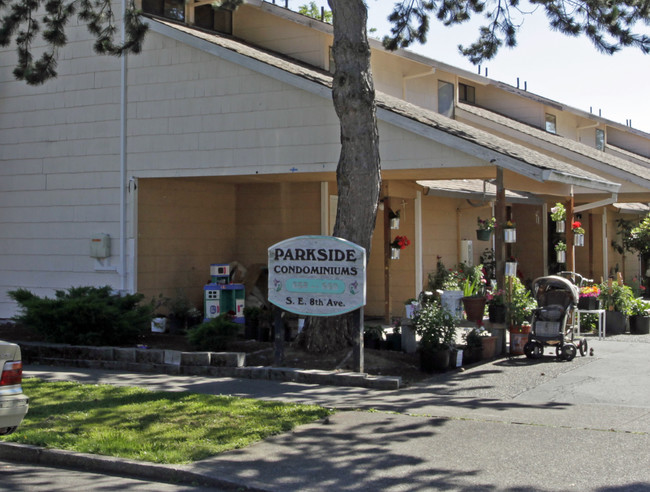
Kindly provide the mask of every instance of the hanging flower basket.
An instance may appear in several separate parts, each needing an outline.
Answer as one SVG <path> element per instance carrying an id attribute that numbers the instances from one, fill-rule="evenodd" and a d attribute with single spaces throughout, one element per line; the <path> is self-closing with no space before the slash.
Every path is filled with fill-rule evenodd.
<path id="1" fill-rule="evenodd" d="M 396 211 L 396 212 L 391 209 L 389 209 L 389 219 L 390 229 L 399 229 L 400 225 L 400 210 Z"/>
<path id="2" fill-rule="evenodd" d="M 574 234 L 574 246 L 584 246 L 584 234 L 585 232 L 583 228 L 580 221 L 573 221 L 571 226 Z"/>
<path id="3" fill-rule="evenodd" d="M 517 268 L 517 262 L 515 261 L 507 261 L 505 264 L 505 275 L 508 276 L 516 276 Z"/>
<path id="4" fill-rule="evenodd" d="M 400 255 L 400 251 L 410 245 L 410 240 L 405 236 L 396 236 L 394 240 L 390 243 L 391 251 L 391 259 L 399 259 Z"/>
<path id="5" fill-rule="evenodd" d="M 504 241 L 507 243 L 515 243 L 516 241 L 516 229 L 514 228 L 508 228 L 504 229 Z"/>
<path id="6" fill-rule="evenodd" d="M 489 241 L 491 236 L 491 230 L 478 229 L 476 230 L 477 240 L 482 241 Z"/>
<path id="7" fill-rule="evenodd" d="M 556 228 L 556 232 L 560 233 L 564 233 L 566 229 L 565 227 L 566 227 L 565 221 L 557 221 L 555 222 Z"/>

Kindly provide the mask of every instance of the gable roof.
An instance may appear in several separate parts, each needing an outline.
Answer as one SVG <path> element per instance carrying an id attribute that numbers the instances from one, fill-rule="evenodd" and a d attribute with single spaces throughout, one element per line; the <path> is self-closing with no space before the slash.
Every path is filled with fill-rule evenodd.
<path id="1" fill-rule="evenodd" d="M 547 181 L 574 185 L 610 193 L 617 192 L 620 186 L 595 174 L 471 126 L 380 92 L 376 92 L 377 115 L 380 119 L 414 133 L 496 165 L 541 182 Z M 210 32 L 180 24 L 168 20 L 148 18 L 147 22 L 151 30 L 185 44 L 322 97 L 331 99 L 332 75 L 325 71 L 271 51 L 244 42 L 231 36 Z"/>

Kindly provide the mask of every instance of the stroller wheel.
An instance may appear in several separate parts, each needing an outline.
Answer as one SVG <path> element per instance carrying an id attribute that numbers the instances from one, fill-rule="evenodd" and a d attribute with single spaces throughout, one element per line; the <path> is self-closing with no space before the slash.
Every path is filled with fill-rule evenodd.
<path id="1" fill-rule="evenodd" d="M 567 361 L 570 361 L 574 359 L 576 355 L 577 351 L 575 345 L 571 344 L 564 344 L 562 347 L 562 354 L 561 358 Z"/>
<path id="2" fill-rule="evenodd" d="M 540 359 L 543 355 L 543 346 L 541 343 L 529 341 L 524 346 L 524 352 L 527 358 L 534 359 Z"/>
<path id="3" fill-rule="evenodd" d="M 578 346 L 579 350 L 581 356 L 585 356 L 588 352 L 588 344 L 586 339 L 584 338 L 580 340 L 579 347 Z"/>

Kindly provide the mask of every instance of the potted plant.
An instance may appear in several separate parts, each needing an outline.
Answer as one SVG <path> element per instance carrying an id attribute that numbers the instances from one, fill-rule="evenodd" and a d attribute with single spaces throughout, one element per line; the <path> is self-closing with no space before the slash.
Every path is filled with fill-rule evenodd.
<path id="1" fill-rule="evenodd" d="M 390 243 L 391 251 L 391 259 L 400 259 L 400 251 L 410 245 L 410 240 L 405 236 L 398 236 Z"/>
<path id="2" fill-rule="evenodd" d="M 625 332 L 627 317 L 632 311 L 634 296 L 631 288 L 623 284 L 622 277 L 619 272 L 617 282 L 610 278 L 599 286 L 600 290 L 599 299 L 603 307 L 606 311 L 605 316 L 606 334 L 621 334 Z"/>
<path id="3" fill-rule="evenodd" d="M 537 306 L 536 301 L 532 298 L 531 293 L 523 284 L 518 277 L 509 277 L 506 293 L 506 301 L 508 309 L 508 322 L 510 334 L 510 354 L 519 355 L 523 354 L 523 347 L 528 339 L 528 335 L 531 330 L 530 322 L 533 311 Z"/>
<path id="4" fill-rule="evenodd" d="M 585 232 L 580 221 L 573 221 L 571 226 L 574 234 L 574 242 L 575 246 L 579 247 L 584 246 L 584 236 Z"/>
<path id="5" fill-rule="evenodd" d="M 482 219 L 479 217 L 477 217 L 477 228 L 476 232 L 477 236 L 477 240 L 484 241 L 489 241 L 491 234 L 495 227 L 496 219 L 492 217 L 488 219 Z"/>
<path id="6" fill-rule="evenodd" d="M 484 293 L 484 281 L 482 265 L 478 265 L 473 267 L 466 267 L 464 273 L 465 277 L 462 283 L 463 295 L 462 300 L 467 319 L 470 321 L 478 323 L 483 319 L 486 301 Z"/>
<path id="7" fill-rule="evenodd" d="M 176 297 L 168 300 L 167 305 L 169 313 L 169 329 L 171 333 L 183 333 L 189 328 L 202 322 L 201 312 L 191 304 L 190 300 L 187 297 L 182 291 L 179 291 Z"/>
<path id="8" fill-rule="evenodd" d="M 485 360 L 493 358 L 496 354 L 496 337 L 494 336 L 482 326 L 477 326 L 465 334 L 465 339 L 467 346 L 467 362 L 475 362 L 479 360 Z"/>
<path id="9" fill-rule="evenodd" d="M 371 326 L 367 325 L 364 328 L 364 347 L 371 349 L 380 349 L 383 343 L 384 339 L 384 331 L 381 325 L 377 325 Z"/>
<path id="10" fill-rule="evenodd" d="M 402 351 L 401 342 L 402 338 L 401 334 L 401 330 L 399 324 L 393 327 L 392 333 L 386 333 L 386 344 L 388 350 L 398 351 Z"/>
<path id="11" fill-rule="evenodd" d="M 650 334 L 650 302 L 644 300 L 640 298 L 635 298 L 632 302 L 629 320 L 630 332 L 632 334 Z"/>
<path id="12" fill-rule="evenodd" d="M 551 209 L 551 220 L 555 221 L 556 227 L 556 232 L 561 233 L 565 232 L 566 209 L 562 203 L 558 202 Z"/>
<path id="13" fill-rule="evenodd" d="M 407 319 L 412 319 L 414 316 L 416 312 L 418 307 L 418 303 L 417 299 L 413 298 L 409 298 L 404 302 L 405 306 L 405 315 Z"/>
<path id="14" fill-rule="evenodd" d="M 399 229 L 400 225 L 400 212 L 399 210 L 395 212 L 391 209 L 389 209 L 389 217 L 390 229 Z"/>
<path id="15" fill-rule="evenodd" d="M 161 292 L 157 297 L 153 297 L 150 303 L 151 313 L 152 311 L 151 331 L 157 333 L 165 333 L 169 330 L 168 319 L 170 298 L 164 296 Z"/>
<path id="16" fill-rule="evenodd" d="M 599 307 L 599 301 L 600 289 L 597 285 L 581 286 L 579 290 L 579 295 L 578 308 L 581 310 L 597 310 Z"/>
<path id="17" fill-rule="evenodd" d="M 515 277 L 517 276 L 517 265 L 518 263 L 516 258 L 512 256 L 506 260 L 505 267 L 505 275 L 508 277 L 512 276 Z"/>
<path id="18" fill-rule="evenodd" d="M 455 339 L 455 332 L 457 325 L 457 320 L 444 308 L 438 299 L 434 299 L 422 304 L 414 319 L 415 333 L 420 337 L 419 346 L 421 369 L 428 372 L 435 370 L 446 370 L 450 363 L 450 351 Z"/>
<path id="19" fill-rule="evenodd" d="M 554 248 L 556 252 L 556 255 L 557 263 L 565 263 L 566 261 L 566 251 L 567 247 L 565 242 L 563 241 L 559 241 L 555 246 Z"/>
<path id="20" fill-rule="evenodd" d="M 504 241 L 507 243 L 516 243 L 516 226 L 514 222 L 509 220 L 503 225 L 504 231 Z"/>
<path id="21" fill-rule="evenodd" d="M 430 273 L 428 279 L 429 279 L 428 288 L 430 292 L 437 293 L 440 297 L 443 307 L 453 315 L 458 320 L 462 315 L 462 302 L 463 292 L 460 287 L 461 279 L 461 275 L 459 269 L 447 269 L 442 261 L 439 255 L 437 261 L 436 273 Z"/>
<path id="22" fill-rule="evenodd" d="M 488 293 L 487 292 L 486 299 L 488 310 L 489 321 L 493 323 L 505 323 L 506 319 L 506 299 L 505 292 L 502 288 Z"/>

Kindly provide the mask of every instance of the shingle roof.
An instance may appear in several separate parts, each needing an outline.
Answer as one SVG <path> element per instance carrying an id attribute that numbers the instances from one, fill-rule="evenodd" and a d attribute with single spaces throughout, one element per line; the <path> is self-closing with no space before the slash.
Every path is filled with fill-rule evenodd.
<path id="1" fill-rule="evenodd" d="M 553 134 L 486 109 L 463 103 L 458 103 L 458 108 L 491 122 L 507 127 L 520 133 L 569 151 L 577 156 L 581 156 L 629 174 L 628 180 L 636 182 L 639 177 L 646 182 L 646 186 L 650 187 L 650 183 L 648 169 L 641 165 L 601 151 L 577 141 Z M 633 155 L 640 160 L 644 160 L 642 156 Z"/>
<path id="2" fill-rule="evenodd" d="M 490 181 L 475 179 L 456 179 L 454 180 L 427 180 L 417 181 L 417 183 L 427 189 L 425 193 L 429 195 L 452 196 L 465 196 L 469 198 L 478 199 L 480 198 L 492 200 L 496 198 L 496 185 Z M 507 202 L 534 203 L 542 203 L 543 201 L 532 194 L 524 191 L 506 189 L 505 192 Z"/>
<path id="3" fill-rule="evenodd" d="M 488 132 L 449 118 L 436 112 L 412 104 L 380 92 L 376 92 L 376 101 L 377 107 L 432 129 L 443 132 L 448 135 L 476 145 L 541 170 L 551 171 L 569 177 L 574 177 L 591 187 L 612 191 L 617 185 L 592 172 L 583 170 L 566 162 L 553 158 L 517 143 L 496 136 Z M 188 35 L 242 56 L 252 59 L 328 89 L 332 88 L 332 75 L 325 71 L 268 50 L 247 43 L 226 35 L 201 30 L 161 19 L 149 19 L 151 29 L 172 36 L 174 31 Z"/>

